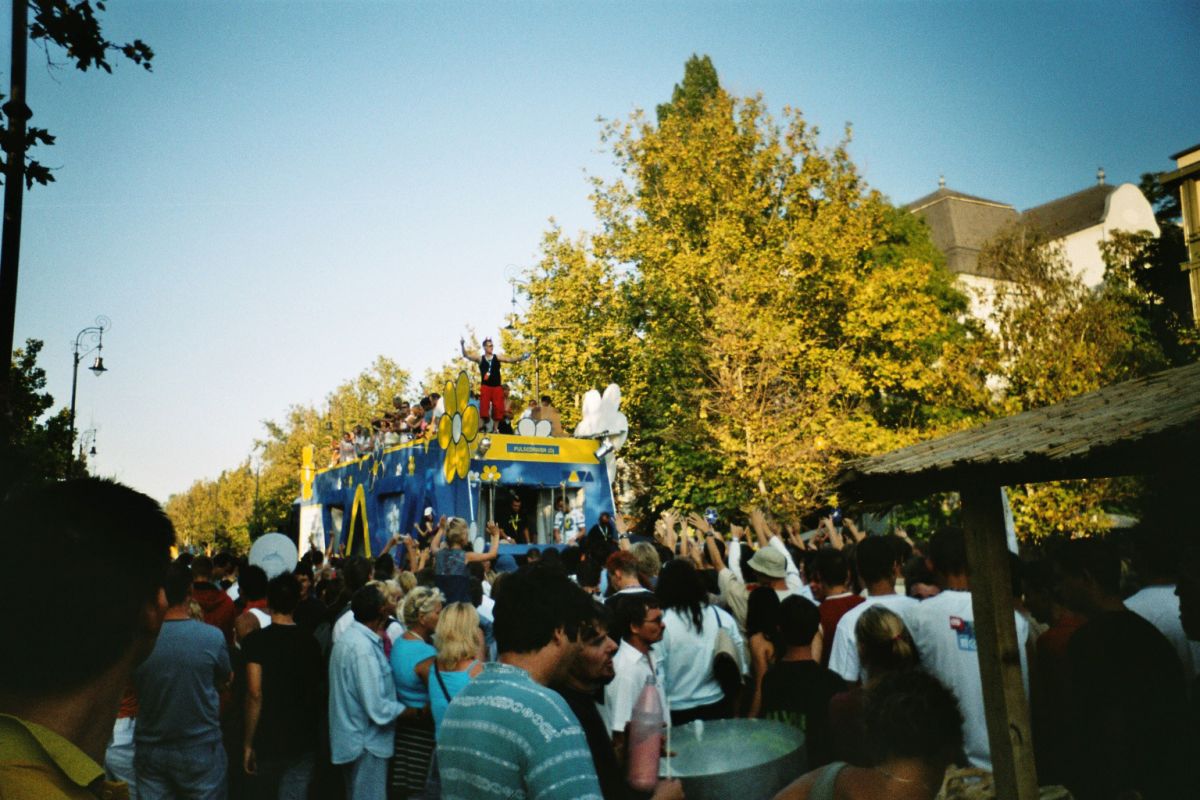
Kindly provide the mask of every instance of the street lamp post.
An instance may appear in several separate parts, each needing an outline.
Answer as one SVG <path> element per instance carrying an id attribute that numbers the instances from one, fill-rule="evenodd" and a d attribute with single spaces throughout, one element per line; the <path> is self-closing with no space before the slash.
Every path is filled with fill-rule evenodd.
<path id="1" fill-rule="evenodd" d="M 78 460 L 82 462 L 86 455 L 95 456 L 97 452 L 95 444 L 97 430 L 94 427 L 81 433 L 78 451 Z"/>
<path id="2" fill-rule="evenodd" d="M 105 316 L 101 315 L 96 318 L 94 325 L 86 327 L 80 331 L 75 338 L 73 349 L 73 373 L 70 410 L 70 437 L 68 441 L 68 459 L 71 454 L 71 447 L 74 441 L 75 431 L 76 402 L 78 371 L 81 360 L 93 351 L 98 353 L 90 370 L 98 377 L 108 370 L 103 366 L 102 351 L 102 334 L 111 327 L 111 320 Z M 90 342 L 95 343 L 86 350 L 81 349 Z"/>
<path id="3" fill-rule="evenodd" d="M 515 274 L 512 274 L 512 270 L 520 269 L 514 264 L 508 264 L 505 268 L 505 273 L 511 285 L 511 295 L 510 302 L 511 308 L 508 324 L 503 328 L 511 333 L 517 330 L 516 322 L 519 316 L 518 302 L 516 296 L 518 286 L 522 285 Z M 535 379 L 534 398 L 540 402 L 540 367 L 538 359 L 538 338 L 534 335 L 533 340 L 534 348 L 533 352 Z"/>

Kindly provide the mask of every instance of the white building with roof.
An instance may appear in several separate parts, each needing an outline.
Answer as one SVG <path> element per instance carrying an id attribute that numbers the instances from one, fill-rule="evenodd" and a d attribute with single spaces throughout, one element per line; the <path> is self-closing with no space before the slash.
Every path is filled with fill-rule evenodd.
<path id="1" fill-rule="evenodd" d="M 933 242 L 946 256 L 948 268 L 956 274 L 972 299 L 972 313 L 985 320 L 991 315 L 997 282 L 1003 278 L 979 264 L 978 257 L 987 242 L 1005 229 L 1018 224 L 1025 224 L 1040 230 L 1061 248 L 1066 260 L 1087 286 L 1096 287 L 1102 282 L 1105 270 L 1100 247 L 1116 230 L 1129 232 L 1148 231 L 1156 238 L 1160 233 L 1152 207 L 1138 187 L 1129 183 L 1114 186 L 1104 183 L 1104 172 L 1100 169 L 1095 186 L 1020 212 L 1010 204 L 969 195 L 946 188 L 943 180 L 938 190 L 908 204 L 905 208 L 924 219 L 930 229 Z"/>

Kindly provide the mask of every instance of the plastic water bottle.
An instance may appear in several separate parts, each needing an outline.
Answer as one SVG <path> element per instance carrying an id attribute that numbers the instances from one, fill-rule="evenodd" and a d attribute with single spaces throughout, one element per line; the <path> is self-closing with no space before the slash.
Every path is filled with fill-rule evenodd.
<path id="1" fill-rule="evenodd" d="M 640 791 L 651 791 L 657 785 L 663 733 L 664 716 L 663 708 L 653 676 L 647 676 L 646 682 L 634 706 L 630 723 L 628 773 L 629 785 Z"/>

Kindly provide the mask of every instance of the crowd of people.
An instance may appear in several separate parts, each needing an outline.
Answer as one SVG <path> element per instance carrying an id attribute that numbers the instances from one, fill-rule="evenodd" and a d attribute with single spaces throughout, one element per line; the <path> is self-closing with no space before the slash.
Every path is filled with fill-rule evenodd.
<path id="1" fill-rule="evenodd" d="M 531 398 L 526 408 L 515 410 L 521 403 L 511 395 L 509 384 L 502 380 L 502 365 L 517 363 L 529 359 L 529 354 L 514 359 L 495 353 L 492 338 L 484 338 L 480 351 L 468 351 L 464 340 L 460 342 L 462 356 L 473 363 L 479 370 L 479 392 L 472 388 L 469 394 L 469 404 L 479 412 L 481 431 L 511 435 L 515 433 L 514 413 L 517 421 L 526 418 L 549 423 L 549 436 L 566 436 L 559 413 L 549 395 Z M 359 424 L 341 433 L 341 439 L 330 443 L 330 467 L 346 463 L 386 448 L 417 439 L 435 437 L 441 409 L 441 394 L 432 391 L 413 404 L 398 396 L 392 399 L 393 408 L 366 424 Z"/>
<path id="2" fill-rule="evenodd" d="M 398 396 L 393 398 L 391 410 L 372 420 L 369 425 L 359 424 L 353 430 L 342 431 L 341 439 L 331 442 L 330 466 L 346 463 L 388 447 L 419 439 L 436 436 L 437 417 L 435 413 L 441 397 L 436 392 L 424 396 L 417 402 L 411 403 Z"/>
<path id="3" fill-rule="evenodd" d="M 341 439 L 330 442 L 330 467 L 350 462 L 383 449 L 420 439 L 436 438 L 441 395 L 432 392 L 413 404 L 397 396 L 393 398 L 393 409 L 365 424 L 354 425 L 353 430 L 342 431 Z M 549 395 L 543 395 L 530 403 L 517 415 L 516 422 L 526 418 L 550 423 L 550 436 L 565 436 L 560 415 Z M 500 386 L 500 399 L 494 421 L 481 419 L 481 429 L 511 435 L 516 432 L 512 412 L 513 406 L 519 402 L 510 397 L 508 384 Z M 468 403 L 482 413 L 480 395 L 472 389 Z"/>
<path id="4" fill-rule="evenodd" d="M 409 541 L 372 560 L 309 551 L 291 568 L 271 572 L 226 553 L 170 558 L 172 528 L 156 502 L 109 480 L 85 479 L 41 487 L 5 501 L 0 547 L 19 558 L 0 588 L 9 658 L 0 660 L 0 797 L 279 798 L 682 798 L 681 782 L 664 779 L 648 790 L 630 785 L 631 731 L 640 694 L 652 686 L 669 726 L 740 717 L 769 719 L 803 731 L 807 770 L 779 792 L 779 798 L 934 798 L 949 774 L 984 782 L 991 766 L 964 534 L 952 527 L 916 542 L 900 531 L 874 536 L 826 516 L 813 536 L 752 510 L 743 526 L 666 511 L 646 538 L 630 534 L 620 514 L 573 544 L 530 550 L 523 563 L 499 550 L 504 531 L 489 522 L 486 549 L 474 550 L 464 519 L 431 520 L 428 547 Z M 1078 799 L 1187 797 L 1197 756 L 1195 679 L 1200 668 L 1200 558 L 1169 545 L 1170 538 L 1147 529 L 1135 537 L 1130 570 L 1112 540 L 1075 539 L 1013 563 L 1012 609 L 1033 716 L 1039 783 L 1065 785 Z M 82 603 L 65 587 L 93 586 Z"/>

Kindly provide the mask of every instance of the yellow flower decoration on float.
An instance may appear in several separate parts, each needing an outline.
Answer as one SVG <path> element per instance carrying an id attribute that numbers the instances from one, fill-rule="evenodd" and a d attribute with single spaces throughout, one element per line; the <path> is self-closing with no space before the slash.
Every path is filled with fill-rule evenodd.
<path id="1" fill-rule="evenodd" d="M 501 476 L 498 468 L 494 465 L 488 465 L 483 468 L 481 475 L 481 480 L 484 482 L 498 482 Z"/>
<path id="2" fill-rule="evenodd" d="M 438 441 L 445 452 L 443 468 L 444 477 L 448 483 L 466 477 L 469 468 L 471 443 L 477 438 L 479 430 L 479 414 L 477 408 L 469 404 L 470 382 L 465 372 L 460 372 L 457 381 L 446 383 L 442 398 L 445 411 L 438 421 Z"/>

